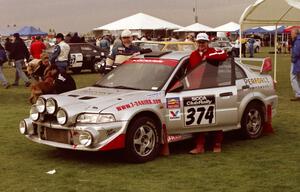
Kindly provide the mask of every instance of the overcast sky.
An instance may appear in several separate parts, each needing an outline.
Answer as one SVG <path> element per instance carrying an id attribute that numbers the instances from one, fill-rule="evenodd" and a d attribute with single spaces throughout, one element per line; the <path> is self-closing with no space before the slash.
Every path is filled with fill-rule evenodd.
<path id="1" fill-rule="evenodd" d="M 193 7 L 195 7 L 195 0 L 0 0 L 0 28 L 15 24 L 18 26 L 31 25 L 38 27 L 47 32 L 50 28 L 54 28 L 58 32 L 87 32 L 95 28 L 122 18 L 141 12 L 170 21 L 179 25 L 186 26 L 194 23 L 194 18 Z M 247 6 L 256 1 L 254 0 L 197 0 L 199 13 L 199 22 L 206 25 L 213 27 L 232 21 L 238 22 L 239 17 Z"/>

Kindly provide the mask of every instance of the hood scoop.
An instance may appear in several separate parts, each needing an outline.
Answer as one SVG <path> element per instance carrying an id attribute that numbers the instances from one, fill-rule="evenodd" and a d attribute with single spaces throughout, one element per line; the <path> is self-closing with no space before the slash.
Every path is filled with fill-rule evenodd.
<path id="1" fill-rule="evenodd" d="M 96 98 L 97 97 L 87 96 L 85 96 L 83 97 L 78 98 L 81 100 L 88 100 Z"/>

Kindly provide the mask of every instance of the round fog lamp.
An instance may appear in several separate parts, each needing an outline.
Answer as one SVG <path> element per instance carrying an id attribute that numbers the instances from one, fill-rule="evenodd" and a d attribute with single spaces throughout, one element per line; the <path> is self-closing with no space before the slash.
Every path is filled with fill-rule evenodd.
<path id="1" fill-rule="evenodd" d="M 33 121 L 37 121 L 38 120 L 40 115 L 37 109 L 36 105 L 32 105 L 31 109 L 30 110 L 30 117 Z"/>
<path id="2" fill-rule="evenodd" d="M 92 136 L 89 132 L 85 131 L 81 133 L 80 132 L 79 139 L 80 144 L 85 146 L 86 147 L 90 146 L 92 143 Z"/>
<path id="3" fill-rule="evenodd" d="M 23 119 L 19 124 L 19 130 L 21 134 L 26 134 L 27 130 L 27 126 L 25 121 Z"/>
<path id="4" fill-rule="evenodd" d="M 45 112 L 46 107 L 45 104 L 45 100 L 42 98 L 38 98 L 38 100 L 36 102 L 36 107 L 39 113 L 41 113 Z"/>
<path id="5" fill-rule="evenodd" d="M 57 122 L 62 125 L 64 125 L 67 121 L 67 112 L 66 114 L 65 110 L 61 109 L 57 112 L 56 119 L 57 117 Z"/>
<path id="6" fill-rule="evenodd" d="M 57 106 L 57 104 L 55 100 L 51 98 L 47 100 L 46 103 L 46 109 L 49 115 L 50 114 L 54 114 L 56 110 Z"/>

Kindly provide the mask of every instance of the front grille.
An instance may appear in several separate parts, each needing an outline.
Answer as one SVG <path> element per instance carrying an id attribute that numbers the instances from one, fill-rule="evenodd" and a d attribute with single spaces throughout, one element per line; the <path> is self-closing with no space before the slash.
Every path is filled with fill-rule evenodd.
<path id="1" fill-rule="evenodd" d="M 45 128 L 44 130 L 45 138 L 43 139 L 50 141 L 62 143 L 67 144 L 69 144 L 70 136 L 69 131 L 67 130 L 56 129 L 50 128 Z"/>

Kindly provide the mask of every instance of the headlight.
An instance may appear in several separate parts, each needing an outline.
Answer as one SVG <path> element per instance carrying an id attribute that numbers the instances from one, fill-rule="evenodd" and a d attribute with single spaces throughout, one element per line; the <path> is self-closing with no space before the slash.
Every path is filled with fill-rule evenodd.
<path id="1" fill-rule="evenodd" d="M 84 113 L 86 114 L 82 114 L 77 117 L 77 123 L 103 123 L 114 122 L 116 121 L 114 115 L 112 114 L 92 114 Z"/>
<path id="2" fill-rule="evenodd" d="M 48 99 L 47 98 L 46 105 L 46 109 L 49 114 L 54 114 L 57 109 L 57 102 L 52 98 Z"/>
<path id="3" fill-rule="evenodd" d="M 41 113 L 45 112 L 46 107 L 45 103 L 45 99 L 40 97 L 39 97 L 36 102 L 36 107 L 39 113 Z"/>
<path id="4" fill-rule="evenodd" d="M 40 115 L 37 109 L 37 107 L 35 104 L 31 106 L 30 113 L 30 117 L 33 121 L 37 121 L 39 119 Z"/>
<path id="5" fill-rule="evenodd" d="M 91 145 L 93 140 L 92 136 L 89 132 L 85 131 L 81 133 L 80 133 L 79 137 L 79 141 L 81 145 L 83 145 L 87 147 Z"/>
<path id="6" fill-rule="evenodd" d="M 59 124 L 63 125 L 67 123 L 68 117 L 66 111 L 63 109 L 59 109 L 56 115 L 57 121 Z"/>
<path id="7" fill-rule="evenodd" d="M 23 119 L 19 124 L 19 129 L 21 134 L 26 134 L 27 130 L 27 126 L 25 121 Z"/>

